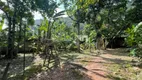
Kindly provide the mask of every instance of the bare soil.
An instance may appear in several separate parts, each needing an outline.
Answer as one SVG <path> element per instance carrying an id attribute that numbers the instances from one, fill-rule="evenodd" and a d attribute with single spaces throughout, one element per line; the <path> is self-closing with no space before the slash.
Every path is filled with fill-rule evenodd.
<path id="1" fill-rule="evenodd" d="M 23 79 L 26 80 L 142 80 L 138 78 L 141 76 L 138 74 L 142 73 L 142 67 L 140 67 L 137 65 L 132 65 L 138 62 L 137 58 L 128 56 L 128 53 L 126 49 L 108 49 L 106 50 L 95 50 L 91 52 L 87 51 L 84 51 L 84 53 L 75 53 L 77 52 L 71 53 L 67 53 L 61 56 L 61 58 L 62 64 L 60 68 L 54 70 L 50 73 L 49 73 L 45 70 L 46 71 L 41 70 L 41 66 L 37 66 L 43 64 L 43 59 L 38 56 L 38 55 L 33 59 L 32 55 L 27 55 L 26 60 L 26 69 L 25 69 L 28 74 L 27 74 L 26 78 Z M 23 63 L 21 63 L 23 58 L 20 55 L 19 58 L 14 60 L 13 60 L 12 64 L 8 73 L 9 80 L 22 80 L 20 76 L 19 78 L 19 74 L 22 74 L 23 67 L 22 66 Z M 1 77 L 4 71 L 5 66 L 7 62 L 6 60 L 2 60 L 4 61 L 0 61 L 0 77 Z M 66 61 L 70 63 L 72 64 L 66 64 L 65 65 Z M 30 66 L 34 64 L 35 66 Z M 9 77 L 13 77 L 14 78 L 11 78 Z M 30 77 L 29 75 L 30 73 Z"/>
<path id="2" fill-rule="evenodd" d="M 88 71 L 84 73 L 87 74 L 91 79 L 92 80 L 137 80 L 138 78 L 138 76 L 142 70 L 142 68 L 137 66 L 133 66 L 133 63 L 137 63 L 136 58 L 128 56 L 128 53 L 126 49 L 109 49 L 105 50 L 95 51 L 89 55 L 91 55 L 91 58 L 87 60 L 82 60 L 85 62 L 87 62 L 87 65 L 84 67 L 89 70 Z"/>

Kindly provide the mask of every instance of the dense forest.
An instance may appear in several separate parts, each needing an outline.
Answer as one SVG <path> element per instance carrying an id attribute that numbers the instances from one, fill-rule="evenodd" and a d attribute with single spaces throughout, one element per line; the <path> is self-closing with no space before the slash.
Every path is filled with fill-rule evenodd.
<path id="1" fill-rule="evenodd" d="M 141 80 L 142 72 L 142 8 L 142 0 L 0 0 L 0 80 L 107 80 Z M 102 67 L 107 71 L 103 72 L 104 70 L 96 71 Z M 94 72 L 92 71 L 94 68 Z"/>

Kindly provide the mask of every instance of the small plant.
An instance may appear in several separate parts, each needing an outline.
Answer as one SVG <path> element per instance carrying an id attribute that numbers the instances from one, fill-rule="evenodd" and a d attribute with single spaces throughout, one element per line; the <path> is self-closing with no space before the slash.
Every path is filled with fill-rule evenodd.
<path id="1" fill-rule="evenodd" d="M 135 28 L 134 30 L 135 34 L 135 40 L 138 45 L 137 49 L 136 50 L 136 56 L 139 56 L 137 57 L 142 58 L 142 46 L 141 48 L 142 42 L 142 23 L 139 23 Z"/>
<path id="2" fill-rule="evenodd" d="M 125 31 L 128 35 L 129 36 L 125 39 L 126 43 L 130 46 L 133 46 L 135 42 L 135 36 L 134 38 L 135 34 L 135 31 L 134 33 L 135 26 L 134 25 L 130 28 L 129 28 Z"/>
<path id="3" fill-rule="evenodd" d="M 136 56 L 136 49 L 132 49 L 130 52 L 130 56 Z"/>

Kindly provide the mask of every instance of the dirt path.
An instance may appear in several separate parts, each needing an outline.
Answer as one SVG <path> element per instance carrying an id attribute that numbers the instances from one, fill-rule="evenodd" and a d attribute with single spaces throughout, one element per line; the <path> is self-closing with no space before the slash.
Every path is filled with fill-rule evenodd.
<path id="1" fill-rule="evenodd" d="M 121 49 L 109 49 L 107 50 L 99 51 L 103 54 L 96 56 L 92 56 L 91 59 L 84 61 L 87 62 L 87 65 L 84 67 L 89 70 L 88 71 L 84 73 L 86 74 L 93 80 L 116 80 L 121 78 L 118 77 L 114 78 L 116 77 L 112 78 L 108 78 L 108 74 L 109 75 L 113 73 L 115 74 L 116 73 L 107 69 L 110 67 L 111 67 L 113 71 L 113 67 L 115 70 L 116 65 L 118 65 L 119 67 L 117 67 L 121 69 L 118 69 L 119 70 L 118 72 L 122 73 L 123 76 L 123 72 L 125 77 L 125 73 L 126 71 L 122 69 L 121 68 L 120 65 L 121 66 L 123 66 L 124 65 L 125 67 L 125 62 L 127 63 L 126 65 L 129 63 L 127 62 L 131 62 L 133 58 L 128 56 L 128 53 L 125 53 L 127 52 Z M 94 55 L 96 53 L 95 51 Z M 124 79 L 122 79 L 122 80 L 126 80 Z M 131 80 L 130 78 L 129 80 Z"/>
<path id="2" fill-rule="evenodd" d="M 105 67 L 102 63 L 105 63 L 106 61 L 99 57 L 94 57 L 94 58 L 91 63 L 90 61 L 89 63 L 86 67 L 88 70 L 86 74 L 93 80 L 107 80 L 107 75 L 108 73 Z"/>

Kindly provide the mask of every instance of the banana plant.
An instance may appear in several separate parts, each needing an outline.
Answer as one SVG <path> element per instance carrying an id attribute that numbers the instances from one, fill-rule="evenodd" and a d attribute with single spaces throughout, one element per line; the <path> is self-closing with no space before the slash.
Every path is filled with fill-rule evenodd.
<path id="1" fill-rule="evenodd" d="M 41 14 L 42 14 L 42 16 L 48 19 L 48 27 L 46 24 L 47 31 L 47 35 L 46 35 L 48 39 L 51 39 L 51 30 L 55 21 L 56 20 L 60 17 L 58 16 L 64 15 L 64 12 L 66 11 L 62 11 L 58 12 L 55 10 L 57 9 L 59 4 L 53 0 L 47 1 L 49 0 L 39 0 L 41 1 L 38 0 L 34 3 L 36 4 L 38 9 L 39 9 Z"/>

